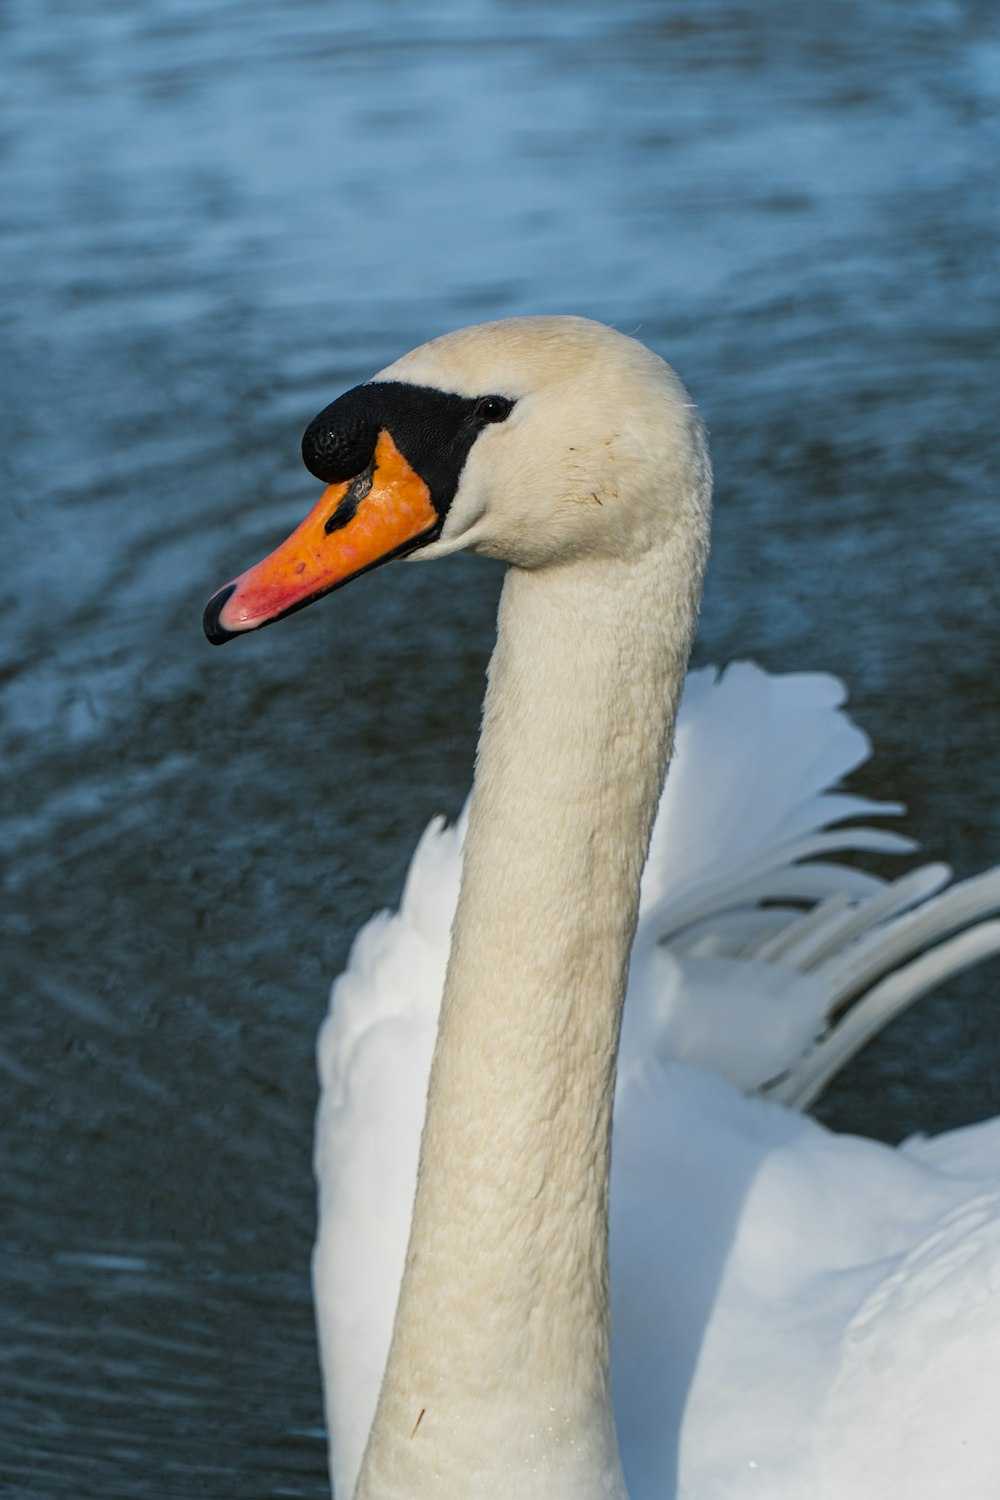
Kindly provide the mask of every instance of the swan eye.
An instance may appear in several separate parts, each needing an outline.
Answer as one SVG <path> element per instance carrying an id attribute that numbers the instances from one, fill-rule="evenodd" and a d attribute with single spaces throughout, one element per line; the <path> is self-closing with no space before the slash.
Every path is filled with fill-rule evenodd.
<path id="1" fill-rule="evenodd" d="M 514 402 L 507 398 L 497 395 L 490 395 L 480 398 L 476 405 L 475 412 L 478 419 L 485 423 L 497 423 L 506 420 L 513 408 Z"/>

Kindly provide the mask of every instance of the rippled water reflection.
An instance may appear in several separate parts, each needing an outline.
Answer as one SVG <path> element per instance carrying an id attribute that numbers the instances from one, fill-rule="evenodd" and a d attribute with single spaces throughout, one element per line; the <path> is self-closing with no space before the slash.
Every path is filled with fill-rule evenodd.
<path id="1" fill-rule="evenodd" d="M 705 409 L 713 434 L 720 506 L 698 660 L 752 654 L 773 668 L 829 666 L 842 674 L 881 753 L 863 785 L 904 795 L 929 848 L 969 870 L 999 856 L 993 752 L 1000 732 L 996 567 L 997 119 L 1000 43 L 994 6 L 973 0 L 804 7 L 631 0 L 616 6 L 505 0 L 341 3 L 15 0 L 5 8 L 3 395 L 4 709 L 7 994 L 1 1019 L 4 1356 L 0 1368 L 0 1472 L 12 1497 L 323 1495 L 320 1401 L 308 1293 L 313 1034 L 354 928 L 395 896 L 415 834 L 434 810 L 456 811 L 467 785 L 500 574 L 471 560 L 382 572 L 244 648 L 213 654 L 199 636 L 203 599 L 296 521 L 314 489 L 296 463 L 301 427 L 332 396 L 423 337 L 475 318 L 540 310 L 584 312 L 635 330 L 674 360 Z M 967 1119 L 998 1108 L 994 970 L 931 1000 L 861 1060 L 826 1107 L 833 1122 L 888 1134 Z"/>

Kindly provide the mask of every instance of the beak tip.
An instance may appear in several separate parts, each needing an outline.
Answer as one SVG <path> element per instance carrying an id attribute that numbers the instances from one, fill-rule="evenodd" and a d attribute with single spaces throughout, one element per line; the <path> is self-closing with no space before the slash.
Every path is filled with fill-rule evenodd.
<path id="1" fill-rule="evenodd" d="M 227 629 L 220 621 L 221 613 L 235 591 L 236 583 L 230 583 L 213 595 L 206 606 L 203 617 L 203 628 L 208 641 L 215 646 L 224 644 L 240 632 Z"/>

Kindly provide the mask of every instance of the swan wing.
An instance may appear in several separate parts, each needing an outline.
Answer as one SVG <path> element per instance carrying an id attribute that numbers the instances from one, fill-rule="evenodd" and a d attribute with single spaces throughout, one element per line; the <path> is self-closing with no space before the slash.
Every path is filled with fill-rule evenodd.
<path id="1" fill-rule="evenodd" d="M 880 1500 L 890 1494 L 926 1500 L 955 1495 L 981 1500 L 1000 1494 L 1000 1447 L 995 1440 L 995 1391 L 1000 1349 L 1000 1120 L 897 1148 L 833 1133 L 807 1117 L 740 1093 L 719 1076 L 665 1060 L 617 1101 L 611 1194 L 612 1354 L 615 1410 L 627 1480 L 635 1497 L 674 1494 L 692 1500 L 760 1493 L 770 1500 Z"/>

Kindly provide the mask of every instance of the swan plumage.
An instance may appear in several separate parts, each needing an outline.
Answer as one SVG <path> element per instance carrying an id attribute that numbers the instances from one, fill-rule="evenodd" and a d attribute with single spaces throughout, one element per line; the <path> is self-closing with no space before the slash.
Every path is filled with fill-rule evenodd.
<path id="1" fill-rule="evenodd" d="M 587 320 L 539 318 L 484 325 L 431 341 L 328 406 L 307 429 L 303 457 L 328 488 L 289 541 L 210 600 L 204 628 L 216 644 L 269 623 L 394 555 L 430 559 L 463 548 L 508 562 L 466 826 L 425 833 L 397 917 L 380 918 L 361 935 L 323 1031 L 317 1161 L 322 1207 L 315 1271 L 336 1487 L 363 1500 L 518 1496 L 523 1500 L 622 1500 L 649 1497 L 935 1495 L 993 1496 L 1000 1480 L 982 1389 L 960 1386 L 1000 1363 L 990 1294 L 998 1275 L 996 1128 L 896 1150 L 831 1134 L 786 1106 L 807 1103 L 860 1044 L 937 978 L 1000 947 L 996 873 L 948 890 L 949 871 L 931 865 L 889 885 L 834 858 L 839 852 L 901 850 L 900 835 L 855 820 L 892 812 L 837 788 L 867 746 L 839 710 L 840 688 L 828 678 L 772 679 L 750 667 L 690 679 L 673 775 L 662 798 L 707 557 L 711 478 L 703 427 L 677 376 L 643 345 Z M 613 1400 L 609 1302 L 615 1317 Z"/>
<path id="2" fill-rule="evenodd" d="M 1000 1357 L 1000 1244 L 1000 1120 L 893 1147 L 838 1134 L 760 1095 L 808 1103 L 829 1052 L 841 1063 L 930 984 L 999 951 L 1000 871 L 951 886 L 948 866 L 929 863 L 889 881 L 836 858 L 851 853 L 910 854 L 915 841 L 869 820 L 899 816 L 902 804 L 846 793 L 840 783 L 870 756 L 870 742 L 843 710 L 844 688 L 828 674 L 770 675 L 749 662 L 689 673 L 644 877 L 619 1064 L 611 1183 L 612 1351 L 616 1414 L 626 1475 L 635 1497 L 672 1494 L 698 1500 L 744 1493 L 853 1500 L 886 1496 L 889 1473 L 911 1498 L 1000 1493 L 990 1393 Z M 419 1134 L 460 876 L 464 815 L 452 826 L 435 817 L 414 850 L 398 911 L 377 914 L 358 933 L 318 1037 L 320 1100 L 314 1145 L 320 1211 L 313 1275 L 335 1493 L 352 1493 L 388 1349 L 416 1176 Z M 839 1024 L 830 1024 L 842 1001 L 856 1001 L 859 974 L 865 995 Z"/>

